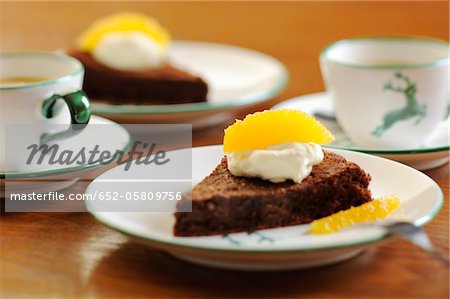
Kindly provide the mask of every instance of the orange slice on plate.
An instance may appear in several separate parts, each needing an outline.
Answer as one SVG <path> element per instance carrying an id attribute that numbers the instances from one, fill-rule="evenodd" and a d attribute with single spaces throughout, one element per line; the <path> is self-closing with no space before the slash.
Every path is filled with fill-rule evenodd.
<path id="1" fill-rule="evenodd" d="M 356 224 L 361 223 L 371 222 L 384 219 L 393 212 L 400 206 L 400 201 L 398 197 L 394 195 L 391 195 L 383 198 L 375 199 L 360 206 L 351 208 L 314 221 L 310 224 L 310 228 L 309 232 L 313 234 L 323 234 L 336 232 L 343 228 Z"/>
<path id="2" fill-rule="evenodd" d="M 334 140 L 334 136 L 330 133 L 328 129 L 313 117 L 304 112 L 296 110 L 281 109 L 279 110 L 268 110 L 248 115 L 244 120 L 238 120 L 232 125 L 225 130 L 224 143 L 224 152 L 238 152 L 248 150 L 263 149 L 270 145 L 280 144 L 288 142 L 299 142 L 304 143 L 311 142 L 319 144 L 326 144 Z"/>

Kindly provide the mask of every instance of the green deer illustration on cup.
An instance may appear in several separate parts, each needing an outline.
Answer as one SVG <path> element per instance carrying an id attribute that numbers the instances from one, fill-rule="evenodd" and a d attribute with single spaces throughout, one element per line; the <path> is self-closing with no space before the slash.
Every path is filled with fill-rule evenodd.
<path id="1" fill-rule="evenodd" d="M 408 120 L 417 116 L 416 125 L 421 121 L 426 114 L 426 105 L 419 105 L 416 96 L 417 89 L 416 84 L 411 81 L 409 77 L 405 75 L 400 72 L 396 72 L 394 77 L 402 81 L 407 85 L 403 88 L 400 86 L 394 86 L 391 81 L 385 84 L 383 90 L 387 90 L 404 94 L 406 101 L 406 105 L 402 108 L 389 111 L 384 115 L 383 119 L 383 123 L 378 126 L 372 133 L 373 136 L 379 137 L 386 131 L 390 128 L 397 122 L 404 120 Z"/>

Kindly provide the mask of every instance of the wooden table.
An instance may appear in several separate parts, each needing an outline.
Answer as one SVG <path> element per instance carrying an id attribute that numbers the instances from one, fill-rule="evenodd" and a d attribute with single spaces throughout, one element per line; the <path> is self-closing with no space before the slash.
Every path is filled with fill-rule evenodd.
<path id="1" fill-rule="evenodd" d="M 345 263 L 310 270 L 275 273 L 243 273 L 209 269 L 179 261 L 165 254 L 131 242 L 128 238 L 96 222 L 88 213 L 7 213 L 0 216 L 0 297 L 16 296 L 29 297 L 145 297 L 160 298 L 183 297 L 228 297 L 311 298 L 449 298 L 449 269 L 416 248 L 398 239 L 382 244 Z M 135 3 L 131 4 L 113 3 L 7 3 L 1 2 L 0 7 L 1 50 L 37 49 L 48 50 L 67 46 L 87 23 L 101 15 L 120 10 L 140 10 L 155 16 L 170 29 L 176 38 L 194 39 L 230 43 L 261 50 L 277 57 L 287 65 L 291 75 L 291 83 L 282 95 L 262 105 L 238 113 L 238 117 L 248 112 L 269 107 L 274 103 L 293 96 L 323 90 L 317 58 L 320 49 L 328 42 L 348 36 L 378 34 L 416 34 L 448 39 L 448 2 L 408 2 L 386 3 L 375 2 L 321 3 L 306 2 L 290 3 Z M 425 172 L 438 183 L 445 195 L 445 204 L 440 214 L 426 228 L 431 238 L 440 249 L 448 252 L 449 232 L 449 165 Z M 193 146 L 221 143 L 224 125 L 193 133 Z"/>

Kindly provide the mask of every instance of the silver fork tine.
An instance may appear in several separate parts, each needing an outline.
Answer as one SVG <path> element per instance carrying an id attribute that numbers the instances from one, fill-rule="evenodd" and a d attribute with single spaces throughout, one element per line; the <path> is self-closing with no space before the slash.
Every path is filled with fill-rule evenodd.
<path id="1" fill-rule="evenodd" d="M 429 253 L 437 259 L 443 262 L 447 265 L 450 265 L 449 257 L 447 257 L 441 252 L 435 248 L 429 239 L 427 234 L 421 227 L 409 222 L 396 222 L 392 223 L 388 223 L 381 226 L 385 227 L 389 233 L 400 237 L 423 249 L 425 251 Z"/>

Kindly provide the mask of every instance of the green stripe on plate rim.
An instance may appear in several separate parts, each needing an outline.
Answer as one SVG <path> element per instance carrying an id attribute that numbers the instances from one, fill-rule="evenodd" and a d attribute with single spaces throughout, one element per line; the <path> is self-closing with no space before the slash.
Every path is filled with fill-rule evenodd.
<path id="1" fill-rule="evenodd" d="M 382 150 L 368 149 L 358 148 L 344 147 L 330 145 L 326 145 L 323 147 L 327 148 L 336 149 L 340 149 L 359 152 L 371 154 L 401 155 L 412 154 L 419 154 L 446 151 L 450 150 L 450 145 L 444 146 L 426 148 L 412 149 L 403 149 L 395 150 L 397 149 Z"/>
<path id="2" fill-rule="evenodd" d="M 422 154 L 429 153 L 446 151 L 450 150 L 450 144 L 448 145 L 429 147 L 425 147 L 413 149 L 372 149 L 352 147 L 340 146 L 336 146 L 330 144 L 322 146 L 326 148 L 337 149 L 341 149 L 359 152 L 371 154 L 397 155 L 418 154 Z M 443 121 L 446 122 L 450 122 L 450 117 Z"/>
<path id="3" fill-rule="evenodd" d="M 379 70 L 402 69 L 410 69 L 435 66 L 450 62 L 450 57 L 447 53 L 447 56 L 442 58 L 431 61 L 427 63 L 422 63 L 407 65 L 370 65 L 351 63 L 333 60 L 327 57 L 327 54 L 336 46 L 346 43 L 371 43 L 375 41 L 396 42 L 402 41 L 412 43 L 426 43 L 446 47 L 450 50 L 450 43 L 440 39 L 429 37 L 419 36 L 410 36 L 373 36 L 349 38 L 333 42 L 324 47 L 320 53 L 320 57 L 336 64 L 349 67 L 358 68 Z"/>

